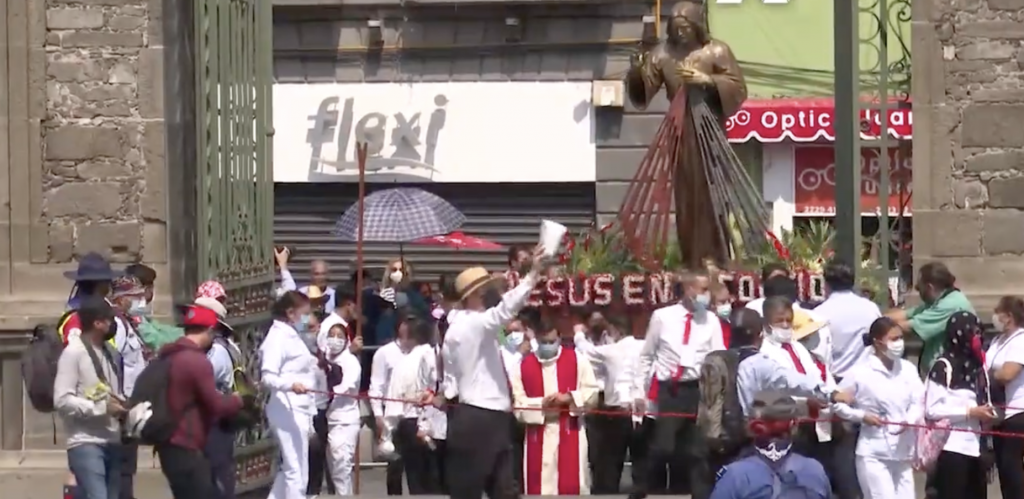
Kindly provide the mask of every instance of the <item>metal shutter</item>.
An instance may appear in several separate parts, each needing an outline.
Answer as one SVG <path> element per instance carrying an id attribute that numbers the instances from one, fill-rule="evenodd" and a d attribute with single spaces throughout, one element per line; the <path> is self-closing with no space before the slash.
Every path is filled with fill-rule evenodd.
<path id="1" fill-rule="evenodd" d="M 402 185 L 421 188 L 441 196 L 465 214 L 467 219 L 461 230 L 468 235 L 484 238 L 506 246 L 517 244 L 536 244 L 541 219 L 546 218 L 565 224 L 573 232 L 592 226 L 595 220 L 595 191 L 593 183 L 543 184 L 490 184 L 442 184 Z M 334 281 L 346 279 L 355 266 L 355 244 L 338 241 L 331 233 L 336 221 L 357 199 L 357 185 L 350 183 L 275 184 L 274 240 L 276 245 L 290 247 L 293 252 L 290 268 L 299 283 L 308 279 L 308 266 L 312 259 L 325 259 L 331 267 Z M 505 269 L 506 251 L 460 251 L 443 247 L 403 244 L 403 252 L 413 271 L 415 280 L 435 280 L 442 273 L 458 272 L 468 266 L 484 265 L 493 270 Z M 383 268 L 387 261 L 399 255 L 399 245 L 387 243 L 365 243 L 364 248 L 364 268 Z M 367 193 L 392 187 L 386 184 L 367 184 Z"/>

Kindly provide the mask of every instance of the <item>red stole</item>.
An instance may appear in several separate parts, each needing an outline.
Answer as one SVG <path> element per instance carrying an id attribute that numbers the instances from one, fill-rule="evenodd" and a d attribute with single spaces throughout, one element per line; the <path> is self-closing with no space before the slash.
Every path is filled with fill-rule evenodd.
<path id="1" fill-rule="evenodd" d="M 557 469 L 558 495 L 579 495 L 581 487 L 580 480 L 580 451 L 579 418 L 570 416 L 568 412 L 562 412 L 559 417 L 558 465 Z M 541 495 L 544 436 L 545 425 L 526 425 L 526 446 L 525 495 Z M 565 394 L 578 389 L 577 355 L 574 349 L 563 347 L 556 363 L 556 369 L 558 381 L 558 393 Z M 533 398 L 541 398 L 545 396 L 544 381 L 542 366 L 536 355 L 531 353 L 521 360 L 521 378 L 526 396 Z"/>

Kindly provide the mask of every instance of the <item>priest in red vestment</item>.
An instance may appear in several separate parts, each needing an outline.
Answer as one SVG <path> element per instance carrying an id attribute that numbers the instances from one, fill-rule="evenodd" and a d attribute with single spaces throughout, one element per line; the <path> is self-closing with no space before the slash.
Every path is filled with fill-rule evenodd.
<path id="1" fill-rule="evenodd" d="M 588 460 L 588 443 L 582 415 L 584 409 L 596 405 L 599 388 L 591 363 L 579 357 L 573 348 L 562 347 L 557 329 L 551 324 L 543 324 L 536 330 L 537 350 L 522 358 L 520 369 L 511 379 L 516 417 L 526 426 L 523 466 L 524 492 L 528 495 L 585 495 L 590 493 L 590 481 Z"/>

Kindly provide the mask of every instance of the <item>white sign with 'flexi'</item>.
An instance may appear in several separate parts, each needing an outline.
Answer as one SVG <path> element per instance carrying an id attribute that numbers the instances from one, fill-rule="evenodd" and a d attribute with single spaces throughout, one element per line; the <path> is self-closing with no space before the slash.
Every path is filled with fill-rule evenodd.
<path id="1" fill-rule="evenodd" d="M 274 86 L 274 182 L 353 182 L 358 180 L 357 143 L 367 143 L 366 180 L 373 182 L 443 182 L 466 183 L 510 182 L 594 182 L 596 150 L 593 125 L 592 86 L 591 82 L 454 82 L 442 83 L 280 84 Z"/>

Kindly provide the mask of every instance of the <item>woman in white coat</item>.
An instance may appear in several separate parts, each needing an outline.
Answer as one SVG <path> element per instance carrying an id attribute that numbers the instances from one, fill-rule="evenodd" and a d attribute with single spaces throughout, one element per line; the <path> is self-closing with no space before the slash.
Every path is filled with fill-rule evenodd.
<path id="1" fill-rule="evenodd" d="M 872 355 L 852 369 L 844 378 L 839 387 L 841 391 L 852 394 L 855 402 L 850 406 L 835 404 L 836 413 L 841 417 L 862 424 L 856 448 L 856 466 L 858 477 L 865 499 L 916 499 L 916 494 L 912 464 L 917 432 L 906 424 L 918 424 L 924 414 L 923 400 L 924 388 L 915 365 L 903 359 L 904 349 L 904 330 L 894 321 L 883 316 L 872 323 L 864 341 L 865 345 L 872 348 Z"/>
<path id="2" fill-rule="evenodd" d="M 269 499 L 305 499 L 309 471 L 308 464 L 309 439 L 313 429 L 313 418 L 317 411 L 313 393 L 309 391 L 315 386 L 318 367 L 317 359 L 310 350 L 301 335 L 308 333 L 311 316 L 310 302 L 306 296 L 296 291 L 286 291 L 272 306 L 273 323 L 260 347 L 261 371 L 261 382 L 271 393 L 265 409 L 269 425 L 280 447 L 281 463 L 270 493 Z"/>

